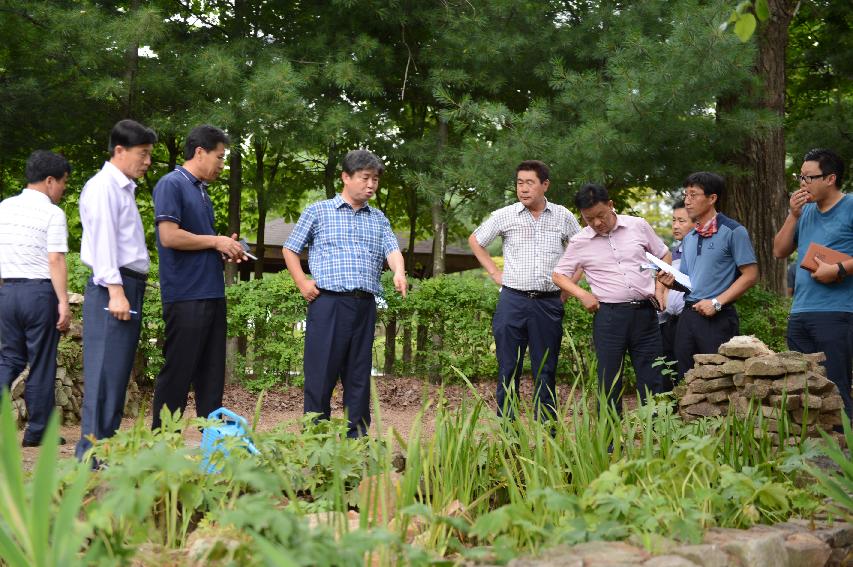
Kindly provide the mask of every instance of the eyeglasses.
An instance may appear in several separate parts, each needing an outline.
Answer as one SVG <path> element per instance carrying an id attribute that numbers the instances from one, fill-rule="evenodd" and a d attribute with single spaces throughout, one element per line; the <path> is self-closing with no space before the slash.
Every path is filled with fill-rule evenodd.
<path id="1" fill-rule="evenodd" d="M 794 173 L 793 178 L 799 183 L 803 183 L 809 184 L 816 179 L 825 178 L 828 174 L 814 175 L 802 175 Z"/>
<path id="2" fill-rule="evenodd" d="M 688 192 L 686 191 L 681 193 L 681 197 L 682 197 L 684 201 L 692 200 L 697 198 L 701 196 L 705 196 L 705 192 Z"/>
<path id="3" fill-rule="evenodd" d="M 526 179 L 528 180 L 521 179 L 517 179 L 516 181 L 516 185 L 519 186 L 525 185 L 528 187 L 532 187 L 536 185 L 538 181 L 531 179 Z"/>

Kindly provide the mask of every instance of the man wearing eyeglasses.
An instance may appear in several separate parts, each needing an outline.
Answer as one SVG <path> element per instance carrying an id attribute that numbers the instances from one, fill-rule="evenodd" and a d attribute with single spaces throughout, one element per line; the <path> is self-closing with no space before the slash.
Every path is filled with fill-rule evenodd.
<path id="1" fill-rule="evenodd" d="M 853 417 L 853 402 L 850 391 L 853 366 L 853 279 L 847 275 L 853 271 L 853 260 L 829 264 L 817 258 L 818 268 L 813 274 L 804 269 L 796 269 L 793 303 L 787 331 L 787 342 L 791 350 L 807 353 L 824 352 L 827 375 L 838 387 L 847 415 Z M 853 196 L 841 193 L 844 174 L 844 162 L 836 153 L 826 149 L 814 149 L 805 154 L 800 174 L 794 175 L 800 186 L 791 196 L 789 213 L 782 227 L 775 237 L 773 254 L 777 258 L 786 258 L 797 248 L 799 258 L 804 258 L 809 245 L 813 242 L 853 256 Z"/>
<path id="2" fill-rule="evenodd" d="M 757 282 L 758 268 L 754 250 L 746 229 L 736 221 L 717 211 L 716 206 L 725 189 L 723 177 L 711 172 L 698 172 L 689 175 L 683 184 L 685 207 L 696 227 L 684 237 L 682 258 L 679 269 L 691 278 L 692 289 L 685 295 L 685 306 L 680 319 L 675 345 L 675 352 L 678 363 L 679 378 L 693 367 L 693 354 L 717 353 L 721 344 L 739 334 L 739 319 L 733 303 Z M 660 272 L 657 278 L 670 288 L 675 285 L 673 275 Z"/>
<path id="3" fill-rule="evenodd" d="M 469 246 L 480 263 L 497 285 L 502 286 L 493 321 L 499 376 L 496 394 L 499 415 L 512 416 L 512 404 L 506 393 L 518 390 L 525 352 L 529 346 L 535 388 L 534 407 L 540 417 L 553 417 L 555 405 L 555 374 L 562 335 L 563 303 L 565 299 L 551 279 L 551 274 L 570 238 L 580 230 L 577 220 L 565 207 L 549 202 L 545 196 L 550 184 L 549 168 L 542 161 L 528 160 L 519 164 L 516 170 L 516 194 L 519 202 L 495 211 L 469 238 Z M 504 270 L 499 270 L 486 248 L 497 236 L 503 237 Z"/>

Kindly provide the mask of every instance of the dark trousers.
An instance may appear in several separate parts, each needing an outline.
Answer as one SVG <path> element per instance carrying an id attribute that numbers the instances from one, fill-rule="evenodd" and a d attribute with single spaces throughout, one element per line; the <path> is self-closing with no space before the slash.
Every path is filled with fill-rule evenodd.
<path id="1" fill-rule="evenodd" d="M 304 413 L 317 413 L 321 419 L 329 419 L 331 414 L 331 395 L 339 378 L 343 388 L 343 401 L 349 422 L 348 437 L 364 436 L 370 424 L 370 380 L 372 365 L 372 352 L 376 315 L 376 303 L 372 295 L 361 297 L 335 295 L 321 291 L 320 295 L 308 305 L 304 353 Z"/>
<path id="2" fill-rule="evenodd" d="M 492 325 L 495 341 L 499 377 L 496 391 L 497 409 L 499 417 L 505 413 L 512 418 L 512 403 L 508 404 L 507 393 L 511 391 L 518 393 L 525 353 L 529 346 L 534 386 L 534 406 L 537 416 L 553 418 L 555 411 L 556 369 L 563 331 L 562 322 L 565 308 L 559 297 L 532 298 L 504 289 L 500 293 Z"/>
<path id="3" fill-rule="evenodd" d="M 725 305 L 721 311 L 712 317 L 705 317 L 692 309 L 692 305 L 686 305 L 680 316 L 675 345 L 675 352 L 678 364 L 679 380 L 689 370 L 693 368 L 693 354 L 712 354 L 717 353 L 720 346 L 735 336 L 739 334 L 739 319 L 734 305 Z"/>
<path id="4" fill-rule="evenodd" d="M 58 319 L 58 301 L 50 280 L 6 281 L 0 288 L 0 333 L 4 339 L 0 351 L 0 391 L 8 389 L 29 363 L 30 371 L 25 381 L 24 397 L 28 415 L 28 425 L 24 437 L 25 441 L 36 443 L 40 441 L 55 401 L 55 381 L 57 365 L 57 347 L 60 335 L 56 327 Z"/>
<path id="5" fill-rule="evenodd" d="M 787 331 L 787 343 L 791 350 L 806 353 L 824 352 L 826 359 L 823 364 L 826 369 L 827 377 L 837 385 L 844 404 L 845 413 L 853 419 L 853 400 L 851 400 L 851 372 L 853 372 L 853 313 L 835 312 L 811 312 L 809 313 L 798 313 L 790 315 Z"/>
<path id="6" fill-rule="evenodd" d="M 665 322 L 660 324 L 660 329 L 663 351 L 663 355 L 666 361 L 676 363 L 676 367 L 673 368 L 673 372 L 677 370 L 677 359 L 675 353 L 675 341 L 677 334 L 679 315 L 671 316 Z M 671 391 L 674 386 L 672 379 L 665 377 L 664 382 L 664 391 Z"/>
<path id="7" fill-rule="evenodd" d="M 172 302 L 163 304 L 163 317 L 165 324 L 164 364 L 156 380 L 153 402 L 152 430 L 161 427 L 160 412 L 164 406 L 173 412 L 179 409 L 183 412 L 186 407 L 190 386 L 194 390 L 197 417 L 205 417 L 222 406 L 225 370 L 226 314 L 226 300 L 222 298 Z"/>
<path id="8" fill-rule="evenodd" d="M 593 338 L 597 359 L 598 384 L 610 403 L 621 413 L 622 379 L 622 369 L 626 352 L 630 354 L 637 378 L 637 388 L 640 401 L 644 403 L 649 393 L 654 394 L 663 392 L 663 378 L 660 367 L 653 367 L 655 360 L 662 356 L 662 347 L 657 315 L 651 304 L 633 305 L 601 303 L 593 319 Z"/>
<path id="9" fill-rule="evenodd" d="M 85 291 L 83 310 L 83 355 L 84 391 L 81 421 L 81 438 L 76 447 L 76 457 L 81 460 L 91 445 L 89 436 L 99 439 L 110 437 L 118 430 L 122 419 L 127 388 L 140 336 L 145 279 L 123 275 L 123 287 L 131 309 L 137 313 L 127 321 L 118 320 L 106 310 L 109 303 L 108 288 L 94 284 L 90 277 Z"/>

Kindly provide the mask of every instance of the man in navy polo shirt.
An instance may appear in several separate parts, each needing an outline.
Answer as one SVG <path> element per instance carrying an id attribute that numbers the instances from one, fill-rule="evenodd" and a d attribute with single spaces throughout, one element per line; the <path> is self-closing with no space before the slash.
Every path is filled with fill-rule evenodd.
<path id="1" fill-rule="evenodd" d="M 830 264 L 817 259 L 818 268 L 813 274 L 804 269 L 796 269 L 793 303 L 787 331 L 787 340 L 789 349 L 806 353 L 825 352 L 827 376 L 838 386 L 847 416 L 853 417 L 853 401 L 850 390 L 853 367 L 853 276 L 853 260 Z M 813 242 L 853 256 L 853 196 L 841 192 L 844 174 L 844 162 L 836 153 L 826 149 L 813 149 L 806 154 L 799 174 L 794 174 L 800 188 L 789 199 L 790 210 L 784 224 L 774 239 L 774 257 L 785 258 L 797 249 L 799 258 L 804 258 L 809 245 Z"/>
<path id="2" fill-rule="evenodd" d="M 722 176 L 709 172 L 697 172 L 688 176 L 683 185 L 685 208 L 695 227 L 683 238 L 681 263 L 679 269 L 691 278 L 692 289 L 685 297 L 685 305 L 679 320 L 675 346 L 679 378 L 693 367 L 693 354 L 716 353 L 720 345 L 739 333 L 739 321 L 734 302 L 757 282 L 758 268 L 754 251 L 747 230 L 734 220 L 716 211 L 715 206 L 724 192 L 725 184 Z M 668 287 L 675 285 L 673 276 L 661 271 L 658 277 Z"/>
<path id="3" fill-rule="evenodd" d="M 334 198 L 312 204 L 305 209 L 283 248 L 286 264 L 303 297 L 309 302 L 304 353 L 304 413 L 317 413 L 321 419 L 329 419 L 331 395 L 339 377 L 343 387 L 343 400 L 349 423 L 348 437 L 364 436 L 370 424 L 370 379 L 376 310 L 375 296 L 382 296 L 380 276 L 385 259 L 393 272 L 395 289 L 405 297 L 407 285 L 403 258 L 388 220 L 380 210 L 367 204 L 376 192 L 384 166 L 379 158 L 367 150 L 352 150 L 342 160 L 342 192 Z M 307 279 L 298 256 L 307 245 L 309 250 L 309 266 L 313 279 Z"/>
<path id="4" fill-rule="evenodd" d="M 221 130 L 209 125 L 200 125 L 188 134 L 184 150 L 185 163 L 160 179 L 153 192 L 157 240 L 160 262 L 160 283 L 165 325 L 164 365 L 156 381 L 153 405 L 153 429 L 160 428 L 160 411 L 164 406 L 172 412 L 185 409 L 190 386 L 194 389 L 197 416 L 204 417 L 221 406 L 224 386 L 226 326 L 226 309 L 224 288 L 223 259 L 239 262 L 246 259 L 236 234 L 231 237 L 216 235 L 214 228 L 214 211 L 207 189 L 207 184 L 217 179 L 224 167 L 224 155 L 230 138 Z"/>

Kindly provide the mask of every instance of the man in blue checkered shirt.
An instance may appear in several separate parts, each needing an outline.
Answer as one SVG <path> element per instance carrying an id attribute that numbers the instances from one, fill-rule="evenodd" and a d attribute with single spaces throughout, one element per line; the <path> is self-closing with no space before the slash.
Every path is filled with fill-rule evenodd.
<path id="1" fill-rule="evenodd" d="M 342 192 L 334 198 L 308 205 L 282 249 L 285 262 L 303 297 L 309 302 L 304 355 L 304 412 L 319 414 L 321 419 L 329 419 L 331 394 L 340 376 L 343 388 L 343 400 L 349 423 L 348 437 L 365 435 L 370 423 L 370 381 L 376 309 L 375 296 L 382 296 L 380 276 L 385 259 L 393 272 L 395 289 L 405 297 L 407 286 L 403 257 L 389 222 L 381 211 L 367 204 L 377 190 L 384 165 L 378 157 L 366 150 L 352 150 L 342 160 Z M 309 266 L 313 279 L 307 279 L 298 255 L 308 246 Z"/>

